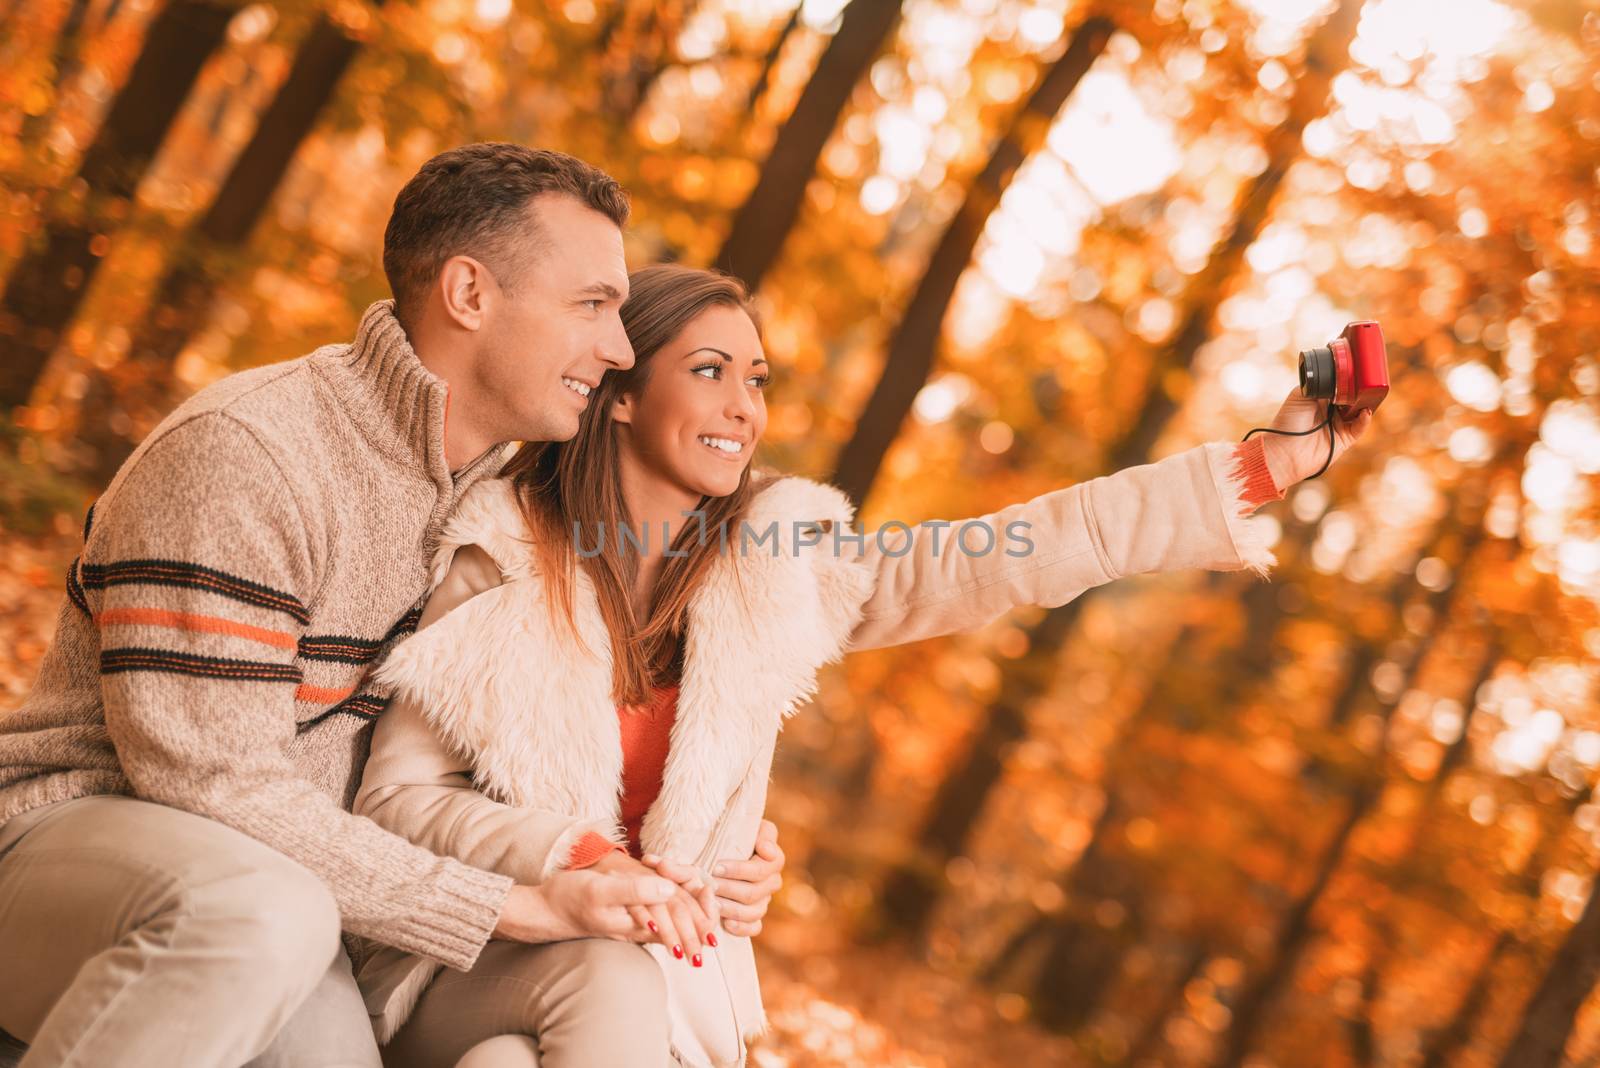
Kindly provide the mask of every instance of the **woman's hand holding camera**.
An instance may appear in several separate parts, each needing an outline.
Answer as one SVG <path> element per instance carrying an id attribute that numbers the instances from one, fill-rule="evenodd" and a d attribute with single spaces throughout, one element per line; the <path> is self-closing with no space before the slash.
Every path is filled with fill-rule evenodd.
<path id="1" fill-rule="evenodd" d="M 1264 441 L 1264 458 L 1278 488 L 1283 491 L 1317 473 L 1325 464 L 1329 466 L 1355 444 L 1371 425 L 1374 413 L 1368 409 L 1349 419 L 1337 411 L 1333 412 L 1334 441 L 1333 458 L 1329 459 L 1328 435 L 1325 427 L 1318 433 L 1303 433 L 1321 425 L 1327 416 L 1330 400 L 1305 397 L 1297 387 L 1290 392 L 1270 425 L 1270 429 L 1291 432 L 1301 435 L 1267 434 Z"/>

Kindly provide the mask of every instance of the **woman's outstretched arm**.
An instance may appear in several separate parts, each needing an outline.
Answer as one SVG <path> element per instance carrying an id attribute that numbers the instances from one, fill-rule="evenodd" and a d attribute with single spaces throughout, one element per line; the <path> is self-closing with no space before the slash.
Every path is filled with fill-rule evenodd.
<path id="1" fill-rule="evenodd" d="M 1166 458 L 1060 489 L 975 519 L 921 525 L 899 540 L 867 534 L 857 563 L 871 570 L 870 588 L 849 645 L 853 649 L 884 647 L 977 627 L 1020 605 L 1061 606 L 1093 587 L 1130 575 L 1193 568 L 1252 571 L 1265 579 L 1275 563 L 1261 518 L 1252 515 L 1262 502 L 1282 498 L 1289 487 L 1321 467 L 1328 445 L 1324 435 L 1254 438 L 1246 443 L 1207 443 Z M 1313 427 L 1320 405 L 1295 394 L 1286 401 L 1272 425 L 1291 430 Z M 1340 424 L 1336 457 L 1351 446 L 1370 422 L 1370 413 L 1357 420 Z"/>

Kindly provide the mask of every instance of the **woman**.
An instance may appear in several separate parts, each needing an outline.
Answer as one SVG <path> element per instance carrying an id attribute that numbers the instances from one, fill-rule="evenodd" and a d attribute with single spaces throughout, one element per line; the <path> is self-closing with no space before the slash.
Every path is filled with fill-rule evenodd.
<path id="1" fill-rule="evenodd" d="M 498 478 L 466 494 L 436 556 L 436 588 L 420 631 L 393 652 L 381 672 L 397 696 L 378 726 L 356 810 L 431 849 L 535 883 L 569 866 L 659 871 L 684 887 L 678 901 L 634 915 L 633 943 L 594 938 L 536 947 L 491 943 L 472 972 L 435 977 L 437 967 L 388 949 L 368 958 L 360 977 L 391 1064 L 438 1064 L 521 1063 L 572 1064 L 743 1064 L 746 1040 L 765 1028 L 750 939 L 721 930 L 702 870 L 716 858 L 749 856 L 756 841 L 780 722 L 812 694 L 818 669 L 847 650 L 886 646 L 980 625 L 1021 603 L 1055 606 L 1121 575 L 1196 566 L 1266 573 L 1273 559 L 1251 510 L 1321 464 L 1316 447 L 1296 438 L 1200 446 L 1162 461 L 1070 487 L 970 522 L 851 540 L 852 507 L 838 490 L 799 478 L 758 477 L 749 462 L 765 428 L 767 367 L 755 318 L 739 283 L 708 271 L 661 265 L 634 273 L 622 316 L 637 362 L 596 387 L 574 440 L 524 448 Z M 1275 426 L 1308 421 L 1319 405 L 1291 397 Z M 1366 429 L 1366 417 L 1338 428 L 1340 453 Z"/>

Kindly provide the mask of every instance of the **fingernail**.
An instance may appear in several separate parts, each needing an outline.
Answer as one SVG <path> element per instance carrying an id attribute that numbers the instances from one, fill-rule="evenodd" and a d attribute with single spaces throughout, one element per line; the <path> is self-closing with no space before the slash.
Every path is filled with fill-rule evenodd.
<path id="1" fill-rule="evenodd" d="M 716 937 L 714 934 L 708 934 L 706 940 L 708 945 L 715 948 L 719 945 Z"/>
<path id="2" fill-rule="evenodd" d="M 715 876 L 720 877 L 724 876 L 726 871 L 726 866 L 722 864 L 717 864 L 712 872 Z"/>
<path id="3" fill-rule="evenodd" d="M 672 952 L 677 959 L 683 959 L 684 955 L 684 952 L 681 945 L 674 945 L 672 948 Z"/>
<path id="4" fill-rule="evenodd" d="M 659 930 L 657 924 L 653 921 L 647 921 L 648 929 L 653 933 L 659 934 Z"/>
<path id="5" fill-rule="evenodd" d="M 697 953 L 693 955 L 692 960 L 693 966 L 697 968 L 702 967 L 702 958 L 701 954 Z"/>

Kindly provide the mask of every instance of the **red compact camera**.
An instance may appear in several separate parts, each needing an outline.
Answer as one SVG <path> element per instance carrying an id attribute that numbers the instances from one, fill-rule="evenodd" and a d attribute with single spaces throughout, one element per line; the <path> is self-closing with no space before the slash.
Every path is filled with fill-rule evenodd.
<path id="1" fill-rule="evenodd" d="M 1378 322 L 1363 321 L 1348 324 L 1340 335 L 1326 346 L 1303 351 L 1299 355 L 1299 382 L 1302 395 L 1315 399 L 1330 399 L 1333 406 L 1349 419 L 1364 410 L 1375 410 L 1390 390 L 1384 339 Z"/>

